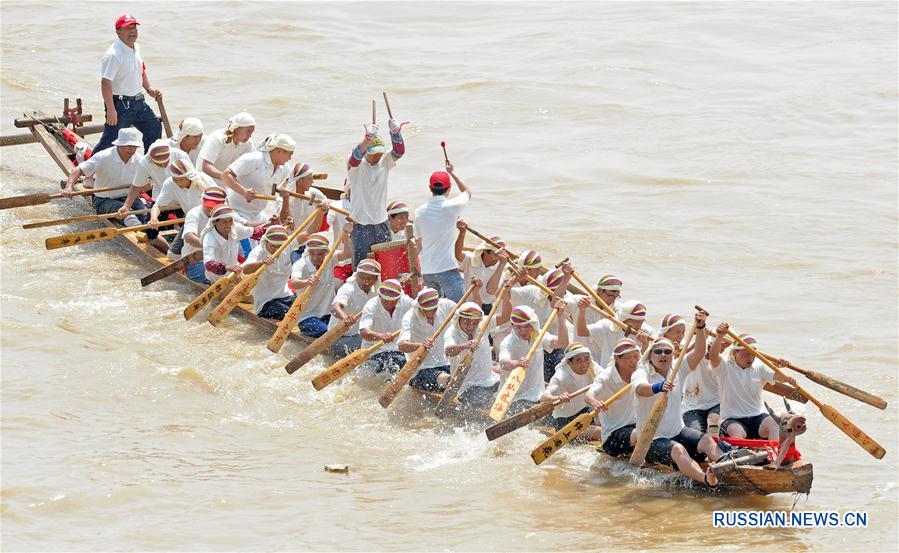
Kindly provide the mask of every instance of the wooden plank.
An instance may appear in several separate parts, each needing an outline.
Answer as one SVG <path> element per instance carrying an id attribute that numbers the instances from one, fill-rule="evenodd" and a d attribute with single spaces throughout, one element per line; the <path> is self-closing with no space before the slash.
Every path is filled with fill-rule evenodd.
<path id="1" fill-rule="evenodd" d="M 67 154 L 62 148 L 43 126 L 39 125 L 31 126 L 31 131 L 35 138 L 42 144 L 49 154 L 67 177 L 74 166 L 68 158 Z"/>
<path id="2" fill-rule="evenodd" d="M 26 118 L 16 118 L 14 121 L 14 126 L 18 128 L 30 128 L 38 125 L 38 121 L 49 124 L 55 123 L 63 125 L 67 125 L 71 123 L 69 116 L 61 116 L 59 117 L 46 117 L 34 118 L 30 117 Z M 81 122 L 90 122 L 93 120 L 91 114 L 82 114 L 79 118 Z"/>

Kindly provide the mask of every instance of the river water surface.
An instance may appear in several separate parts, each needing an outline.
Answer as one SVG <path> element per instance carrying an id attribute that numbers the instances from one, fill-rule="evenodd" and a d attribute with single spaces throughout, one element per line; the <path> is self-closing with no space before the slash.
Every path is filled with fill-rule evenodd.
<path id="1" fill-rule="evenodd" d="M 341 185 L 344 161 L 370 115 L 370 102 L 386 90 L 406 132 L 407 153 L 391 176 L 390 197 L 416 206 L 427 200 L 427 175 L 442 167 L 441 139 L 475 196 L 464 217 L 474 229 L 501 234 L 514 248 L 536 247 L 549 262 L 569 255 L 588 279 L 614 272 L 626 282 L 623 295 L 646 303 L 653 326 L 665 312 L 689 313 L 695 303 L 759 338 L 764 349 L 879 394 L 891 404 L 882 412 L 810 383 L 806 384 L 887 448 L 884 460 L 874 460 L 809 406 L 810 429 L 799 445 L 816 467 L 811 496 L 732 497 L 697 493 L 676 479 L 644 474 L 596 457 L 588 448 L 567 448 L 537 468 L 527 454 L 543 437 L 528 429 L 488 444 L 481 430 L 439 422 L 406 393 L 386 412 L 377 405 L 378 383 L 354 376 L 317 394 L 308 383 L 320 362 L 289 376 L 281 369 L 298 344 L 272 356 L 264 346 L 267 335 L 233 318 L 216 328 L 180 316 L 192 292 L 172 281 L 141 288 L 137 279 L 152 268 L 118 242 L 46 252 L 42 240 L 69 227 L 25 231 L 22 222 L 84 213 L 81 202 L 0 211 L 2 298 L 2 547 L 6 550 L 554 550 L 657 549 L 695 551 L 897 550 L 897 72 L 895 3 L 796 3 L 420 4 L 171 3 L 127 4 L 142 24 L 140 42 L 153 83 L 164 92 L 170 119 L 199 116 L 210 132 L 243 108 L 256 115 L 259 136 L 278 131 L 296 137 L 299 157 Z M 102 117 L 98 69 L 121 4 L 2 2 L 0 127 L 5 135 L 25 109 L 59 113 L 63 98 L 81 96 L 98 120 Z M 713 510 L 867 510 L 867 529 L 713 530 Z M 37 144 L 3 149 L 1 196 L 53 190 L 61 174 Z M 349 475 L 322 472 L 325 463 L 349 463 Z"/>

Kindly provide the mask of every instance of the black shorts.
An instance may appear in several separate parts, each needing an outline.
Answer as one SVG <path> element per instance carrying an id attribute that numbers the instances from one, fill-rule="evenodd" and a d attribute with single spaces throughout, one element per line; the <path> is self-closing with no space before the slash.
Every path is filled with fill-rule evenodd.
<path id="1" fill-rule="evenodd" d="M 676 469 L 678 468 L 671 456 L 671 452 L 675 444 L 678 443 L 682 445 L 693 460 L 701 461 L 703 456 L 699 453 L 698 448 L 699 443 L 705 434 L 692 428 L 684 427 L 679 434 L 670 438 L 658 438 L 654 439 L 646 456 L 646 462 L 649 463 L 668 465 Z"/>
<path id="2" fill-rule="evenodd" d="M 635 424 L 623 426 L 613 431 L 603 443 L 602 448 L 605 453 L 611 456 L 618 456 L 629 455 L 634 449 L 630 442 L 631 434 L 636 428 Z"/>
<path id="3" fill-rule="evenodd" d="M 746 432 L 746 439 L 761 439 L 759 432 L 760 425 L 768 415 L 763 413 L 752 417 L 732 418 L 725 419 L 720 425 L 720 433 L 727 436 L 727 429 L 729 425 L 733 423 L 740 424 Z"/>
<path id="4" fill-rule="evenodd" d="M 409 383 L 411 387 L 424 391 L 428 391 L 435 392 L 444 390 L 444 386 L 437 383 L 437 376 L 442 373 L 450 374 L 450 369 L 449 365 L 444 366 L 421 368 L 415 376 Z"/>
<path id="5" fill-rule="evenodd" d="M 573 415 L 568 417 L 559 417 L 561 418 L 552 417 L 553 424 L 557 430 L 561 430 L 565 426 L 579 416 L 585 413 L 589 412 L 589 408 L 585 407 Z"/>
<path id="6" fill-rule="evenodd" d="M 708 429 L 708 416 L 713 413 L 720 414 L 720 404 L 708 409 L 689 410 L 683 413 L 683 421 L 686 427 L 692 428 L 701 432 L 706 433 Z"/>
<path id="7" fill-rule="evenodd" d="M 376 373 L 388 372 L 390 376 L 395 375 L 407 362 L 405 355 L 401 352 L 397 351 L 386 351 L 375 354 L 371 357 L 367 363 Z"/>
<path id="8" fill-rule="evenodd" d="M 544 381 L 549 382 L 555 373 L 556 366 L 564 360 L 564 349 L 559 348 L 548 352 L 544 351 Z"/>
<path id="9" fill-rule="evenodd" d="M 460 404 L 466 408 L 484 408 L 489 409 L 492 405 L 499 388 L 498 382 L 493 385 L 488 387 L 474 386 L 470 387 L 462 394 L 458 398 Z"/>

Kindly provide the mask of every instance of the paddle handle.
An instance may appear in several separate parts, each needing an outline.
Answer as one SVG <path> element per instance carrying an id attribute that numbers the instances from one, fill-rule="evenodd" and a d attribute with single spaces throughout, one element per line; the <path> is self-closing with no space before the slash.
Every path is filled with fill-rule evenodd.
<path id="1" fill-rule="evenodd" d="M 360 349 L 339 360 L 317 375 L 312 381 L 313 386 L 318 392 L 330 384 L 336 381 L 369 359 L 374 352 L 385 344 L 385 341 L 378 341 L 369 347 Z M 401 333 L 397 331 L 391 334 L 394 339 Z"/>
<path id="2" fill-rule="evenodd" d="M 373 98 L 372 103 L 372 124 L 376 124 L 376 102 Z"/>
<path id="3" fill-rule="evenodd" d="M 328 348 L 348 330 L 362 315 L 362 311 L 350 315 L 307 346 L 288 363 L 285 367 L 286 374 L 292 374 L 307 363 L 310 360 Z"/>
<path id="4" fill-rule="evenodd" d="M 382 92 L 383 97 L 388 114 L 388 117 L 393 120 L 393 116 L 386 92 Z"/>
<path id="5" fill-rule="evenodd" d="M 214 282 L 209 286 L 194 300 L 184 309 L 183 314 L 185 320 L 189 320 L 207 305 L 216 299 L 226 290 L 229 285 L 236 277 L 236 273 L 229 273 Z"/>
<path id="6" fill-rule="evenodd" d="M 330 205 L 326 205 L 325 209 L 329 210 L 334 211 L 344 216 L 349 216 L 349 212 L 335 206 Z M 310 196 L 295 192 L 291 191 L 287 191 L 290 196 L 309 201 L 313 199 Z M 270 201 L 274 201 L 278 198 L 273 195 L 256 194 L 255 197 L 259 199 Z"/>
<path id="7" fill-rule="evenodd" d="M 559 310 L 553 309 L 542 328 L 539 332 L 537 337 L 527 353 L 526 358 L 529 361 L 540 346 L 542 341 L 550 326 L 554 322 Z"/>
<path id="8" fill-rule="evenodd" d="M 121 190 L 131 188 L 132 184 L 127 184 L 123 185 L 95 188 L 84 188 L 81 190 L 71 192 L 71 196 L 77 196 L 90 195 L 98 193 Z M 50 199 L 57 199 L 65 197 L 65 194 L 61 193 L 48 195 Z"/>
<path id="9" fill-rule="evenodd" d="M 155 98 L 160 114 L 160 118 L 165 130 L 167 137 L 170 138 L 173 136 L 173 133 L 162 98 L 158 94 Z"/>
<path id="10" fill-rule="evenodd" d="M 69 218 L 43 221 L 39 221 L 23 224 L 21 228 L 25 229 L 42 228 L 58 225 L 109 219 L 118 217 L 120 214 L 116 212 L 114 213 L 79 216 Z M 141 209 L 129 211 L 124 213 L 125 216 L 130 215 L 140 215 L 149 213 L 152 209 Z"/>

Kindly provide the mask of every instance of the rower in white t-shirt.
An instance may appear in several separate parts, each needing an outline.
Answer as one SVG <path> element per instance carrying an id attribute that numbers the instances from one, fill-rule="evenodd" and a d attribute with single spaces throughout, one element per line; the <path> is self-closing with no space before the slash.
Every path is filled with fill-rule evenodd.
<path id="1" fill-rule="evenodd" d="M 258 245 L 254 247 L 242 265 L 243 272 L 249 274 L 257 270 L 263 265 L 268 265 L 267 269 L 260 275 L 255 286 L 252 291 L 254 312 L 261 317 L 277 320 L 282 320 L 292 304 L 295 297 L 288 286 L 291 275 L 291 265 L 288 252 L 283 252 L 275 258 L 274 255 L 280 246 L 288 240 L 290 234 L 286 228 L 280 225 L 272 225 L 267 228 Z"/>
<path id="2" fill-rule="evenodd" d="M 187 155 L 194 167 L 199 167 L 198 161 L 199 155 L 206 141 L 203 123 L 199 118 L 189 117 L 182 120 L 179 124 L 174 136 L 169 139 L 171 147 L 178 149 Z"/>
<path id="3" fill-rule="evenodd" d="M 224 189 L 216 185 L 211 185 L 204 192 L 202 196 L 202 204 L 191 209 L 186 213 L 184 223 L 182 227 L 182 233 L 184 244 L 180 255 L 185 256 L 202 249 L 203 245 L 200 235 L 207 223 L 212 209 L 226 202 L 226 193 Z M 199 283 L 209 285 L 210 281 L 205 277 L 205 265 L 202 261 L 188 266 L 186 270 L 188 278 Z"/>
<path id="4" fill-rule="evenodd" d="M 633 451 L 637 439 L 636 422 L 636 396 L 631 392 L 626 392 L 610 405 L 604 403 L 630 383 L 632 376 L 640 360 L 639 344 L 630 338 L 621 338 L 613 349 L 613 361 L 598 374 L 595 382 L 585 396 L 586 404 L 599 412 L 602 448 L 605 453 L 614 457 L 628 455 Z"/>
<path id="5" fill-rule="evenodd" d="M 377 285 L 381 272 L 381 265 L 373 259 L 366 259 L 359 263 L 354 274 L 339 288 L 330 308 L 331 316 L 328 322 L 328 329 L 334 328 L 348 317 L 361 311 L 369 299 L 376 296 Z M 359 334 L 359 320 L 348 328 L 344 335 L 333 344 L 330 351 L 337 357 L 343 357 L 359 348 L 361 344 L 361 338 Z"/>
<path id="6" fill-rule="evenodd" d="M 450 315 L 455 306 L 455 302 L 439 297 L 437 291 L 426 287 L 421 290 L 417 296 L 413 307 L 404 315 L 397 346 L 400 351 L 406 354 L 407 360 L 411 360 L 414 353 L 421 345 L 429 349 L 408 385 L 423 391 L 434 392 L 443 391 L 450 378 L 450 369 L 445 350 L 446 329 L 435 338 L 434 335 L 440 326 Z"/>
<path id="7" fill-rule="evenodd" d="M 230 164 L 223 174 L 222 180 L 229 189 L 228 202 L 247 223 L 253 226 L 265 223 L 271 210 L 268 201 L 256 198 L 256 194 L 271 195 L 287 176 L 290 169 L 287 163 L 293 154 L 296 144 L 292 138 L 285 134 L 277 134 L 267 138 L 260 151 L 249 152 L 242 155 Z"/>
<path id="8" fill-rule="evenodd" d="M 429 179 L 429 186 L 432 196 L 429 201 L 415 210 L 414 223 L 414 232 L 420 250 L 419 259 L 424 284 L 437 290 L 441 295 L 455 302 L 459 301 L 463 294 L 463 282 L 454 253 L 456 237 L 456 222 L 472 197 L 469 187 L 454 173 L 453 163 L 446 160 L 446 172 L 440 171 L 434 172 Z M 459 188 L 459 195 L 449 200 L 447 196 L 451 188 L 451 178 Z"/>
<path id="9" fill-rule="evenodd" d="M 330 316 L 329 311 L 339 283 L 334 276 L 333 268 L 339 260 L 348 258 L 352 255 L 345 236 L 341 244 L 341 249 L 331 258 L 319 277 L 315 277 L 331 247 L 331 242 L 325 233 L 310 234 L 305 241 L 303 255 L 293 263 L 292 275 L 294 288 L 300 293 L 308 286 L 313 287 L 299 318 L 298 327 L 304 336 L 316 338 L 327 332 Z M 343 230 L 348 233 L 350 228 Z"/>
<path id="10" fill-rule="evenodd" d="M 405 294 L 399 281 L 394 279 L 389 279 L 382 282 L 378 287 L 378 296 L 370 299 L 365 303 L 359 323 L 359 330 L 363 349 L 373 346 L 376 341 L 385 341 L 384 345 L 373 355 L 366 364 L 369 369 L 376 373 L 387 371 L 391 375 L 396 373 L 406 362 L 406 357 L 398 348 L 396 338 L 391 334 L 401 330 L 403 317 L 413 306 L 413 300 Z"/>
<path id="11" fill-rule="evenodd" d="M 467 289 L 473 278 L 478 277 L 485 285 L 472 294 L 471 299 L 480 305 L 485 313 L 489 312 L 496 299 L 496 295 L 502 284 L 502 276 L 508 260 L 508 254 L 504 249 L 500 250 L 483 240 L 471 253 L 463 250 L 467 227 L 464 221 L 460 219 L 457 223 L 458 234 L 455 244 L 455 258 L 460 264 L 460 269 L 463 275 L 463 287 Z M 489 239 L 502 248 L 506 245 L 499 236 L 493 236 Z"/>
<path id="12" fill-rule="evenodd" d="M 625 337 L 624 332 L 617 324 L 608 319 L 604 319 L 592 324 L 586 324 L 586 313 L 590 298 L 582 297 L 578 302 L 578 314 L 576 324 L 576 334 L 578 339 L 587 345 L 594 357 L 598 359 L 601 365 L 607 366 L 611 358 L 614 345 L 619 339 Z M 622 304 L 616 316 L 635 333 L 634 337 L 641 345 L 645 349 L 654 333 L 654 329 L 645 322 L 646 316 L 646 307 L 641 303 L 635 300 L 630 300 Z"/>
<path id="13" fill-rule="evenodd" d="M 240 240 L 249 238 L 253 234 L 254 228 L 246 226 L 235 220 L 238 216 L 232 207 L 223 204 L 212 209 L 206 225 L 201 232 L 200 237 L 203 244 L 205 275 L 210 282 L 215 282 L 229 272 L 242 273 L 242 268 L 239 262 Z"/>
<path id="14" fill-rule="evenodd" d="M 255 130 L 255 119 L 248 112 L 240 112 L 231 117 L 226 127 L 215 131 L 208 135 L 198 155 L 196 164 L 198 169 L 210 175 L 217 184 L 223 185 L 223 173 L 239 156 L 254 150 L 252 135 Z"/>
<path id="15" fill-rule="evenodd" d="M 278 193 L 275 205 L 275 213 L 279 215 L 280 220 L 286 222 L 289 217 L 294 225 L 300 225 L 318 207 L 327 207 L 330 203 L 322 191 L 312 186 L 314 174 L 310 165 L 306 163 L 296 163 L 291 169 L 286 183 L 278 189 Z M 291 259 L 295 262 L 300 258 L 302 251 L 302 245 L 308 236 L 321 230 L 325 211 L 317 216 L 307 228 L 297 239 L 298 247 L 291 252 Z M 312 197 L 312 202 L 290 196 L 289 191 Z"/>
<path id="16" fill-rule="evenodd" d="M 552 415 L 553 423 L 556 429 L 560 430 L 580 415 L 587 413 L 588 409 L 584 396 L 570 397 L 577 391 L 593 383 L 599 368 L 593 360 L 588 348 L 582 344 L 576 342 L 570 344 L 565 348 L 563 360 L 555 369 L 554 373 L 546 389 L 541 397 L 541 402 L 552 402 L 558 399 L 563 401 L 553 409 Z M 580 434 L 589 440 L 597 440 L 600 436 L 600 428 L 592 424 Z"/>
<path id="17" fill-rule="evenodd" d="M 445 353 L 450 362 L 451 374 L 459 370 L 462 360 L 473 351 L 470 369 L 458 392 L 458 400 L 463 408 L 490 408 L 499 387 L 498 365 L 492 359 L 489 335 L 496 329 L 495 318 L 490 323 L 488 330 L 480 340 L 476 341 L 485 313 L 476 302 L 467 302 L 462 304 L 457 312 L 455 319 L 445 338 Z"/>
<path id="18" fill-rule="evenodd" d="M 398 201 L 392 201 L 387 206 L 388 223 L 390 228 L 391 237 L 390 241 L 395 241 L 406 240 L 405 228 L 409 220 L 410 209 L 405 203 Z"/>
<path id="19" fill-rule="evenodd" d="M 792 377 L 784 379 L 756 358 L 755 349 L 758 343 L 755 338 L 746 334 L 739 336 L 750 346 L 748 350 L 736 342 L 724 351 L 724 338 L 729 327 L 727 323 L 721 322 L 717 328 L 717 334 L 709 351 L 710 366 L 717 374 L 719 383 L 720 401 L 721 433 L 729 437 L 740 438 L 776 440 L 779 436 L 779 425 L 764 409 L 761 396 L 763 386 L 767 383 L 778 382 L 786 382 L 793 386 L 797 384 Z"/>

